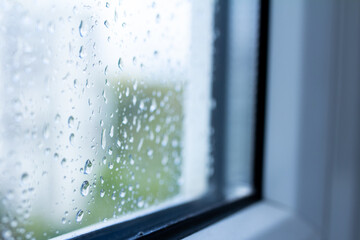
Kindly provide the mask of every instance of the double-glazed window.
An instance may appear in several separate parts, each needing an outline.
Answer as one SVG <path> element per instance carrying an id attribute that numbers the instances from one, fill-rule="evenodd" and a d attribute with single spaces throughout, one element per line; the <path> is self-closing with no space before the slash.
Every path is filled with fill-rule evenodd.
<path id="1" fill-rule="evenodd" d="M 1 0 L 0 6 L 0 232 L 3 239 L 38 239 L 79 237 L 96 238 L 101 236 L 134 237 L 146 234 L 166 234 L 166 226 L 180 227 L 195 217 L 203 216 L 203 220 L 229 213 L 234 209 L 258 198 L 260 194 L 264 86 L 258 70 L 264 70 L 264 64 L 258 56 L 260 43 L 260 2 L 247 0 L 219 1 L 172 0 L 60 1 L 34 0 L 25 1 Z"/>

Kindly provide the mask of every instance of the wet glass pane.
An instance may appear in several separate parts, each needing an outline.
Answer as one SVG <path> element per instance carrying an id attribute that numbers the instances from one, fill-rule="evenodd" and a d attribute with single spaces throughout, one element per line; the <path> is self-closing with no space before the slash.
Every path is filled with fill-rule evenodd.
<path id="1" fill-rule="evenodd" d="M 88 231 L 201 197 L 209 190 L 208 178 L 211 172 L 209 159 L 212 57 L 214 1 L 172 0 L 134 0 L 94 1 L 0 0 L 0 239 L 46 239 L 67 234 L 74 236 L 80 233 L 74 230 Z"/>

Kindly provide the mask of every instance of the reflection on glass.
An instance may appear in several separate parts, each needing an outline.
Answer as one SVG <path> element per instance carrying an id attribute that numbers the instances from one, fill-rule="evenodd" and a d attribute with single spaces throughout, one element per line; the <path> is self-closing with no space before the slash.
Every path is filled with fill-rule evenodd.
<path id="1" fill-rule="evenodd" d="M 194 199 L 204 194 L 208 188 L 208 170 L 211 59 L 212 51 L 213 1 L 168 0 L 147 1 L 134 0 L 112 1 L 60 1 L 32 0 L 26 1 L 2 0 L 0 4 L 0 224 L 1 239 L 46 239 L 68 233 L 89 226 L 100 227 L 167 206 Z M 67 236 L 80 234 L 75 232 Z"/>

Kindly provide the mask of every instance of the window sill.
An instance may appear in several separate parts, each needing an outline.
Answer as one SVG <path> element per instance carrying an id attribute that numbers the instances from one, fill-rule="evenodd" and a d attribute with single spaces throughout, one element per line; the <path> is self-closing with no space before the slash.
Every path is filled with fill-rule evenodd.
<path id="1" fill-rule="evenodd" d="M 279 205 L 273 203 L 269 201 L 262 201 L 242 210 L 221 221 L 190 236 L 186 239 L 190 240 L 205 239 L 209 240 L 216 239 L 259 239 L 266 239 L 270 240 L 275 239 L 291 239 L 300 240 L 307 239 L 320 239 L 319 235 L 306 223 L 288 209 Z"/>

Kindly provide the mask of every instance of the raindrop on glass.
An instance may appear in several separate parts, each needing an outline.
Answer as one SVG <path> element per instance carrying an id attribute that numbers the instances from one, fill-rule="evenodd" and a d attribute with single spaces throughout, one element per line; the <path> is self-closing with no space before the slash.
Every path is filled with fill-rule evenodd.
<path id="1" fill-rule="evenodd" d="M 71 128 L 74 126 L 74 117 L 72 116 L 71 115 L 68 119 L 68 127 Z"/>
<path id="2" fill-rule="evenodd" d="M 123 70 L 122 60 L 120 57 L 118 60 L 118 68 L 121 70 Z"/>
<path id="3" fill-rule="evenodd" d="M 85 30 L 84 22 L 81 20 L 79 27 L 79 33 L 81 37 L 84 37 L 87 33 L 86 28 Z"/>
<path id="4" fill-rule="evenodd" d="M 21 176 L 21 180 L 24 182 L 28 180 L 29 176 L 28 173 L 23 173 Z"/>
<path id="5" fill-rule="evenodd" d="M 126 191 L 123 189 L 121 189 L 119 195 L 120 198 L 124 198 L 126 195 Z"/>
<path id="6" fill-rule="evenodd" d="M 80 191 L 82 196 L 87 196 L 89 192 L 90 186 L 90 185 L 88 181 L 84 181 L 81 186 Z"/>
<path id="7" fill-rule="evenodd" d="M 130 164 L 133 165 L 134 165 L 135 162 L 131 154 L 129 156 Z"/>
<path id="8" fill-rule="evenodd" d="M 56 114 L 55 117 L 55 123 L 59 123 L 61 116 L 58 114 Z"/>
<path id="9" fill-rule="evenodd" d="M 85 54 L 84 48 L 82 45 L 79 50 L 79 58 L 83 59 L 86 55 Z"/>
<path id="10" fill-rule="evenodd" d="M 155 99 L 154 100 L 153 98 L 152 103 L 150 107 L 150 112 L 154 112 L 156 110 L 157 106 Z"/>
<path id="11" fill-rule="evenodd" d="M 124 125 L 128 123 L 127 117 L 125 115 L 122 122 Z"/>
<path id="12" fill-rule="evenodd" d="M 140 208 L 142 208 L 144 206 L 144 202 L 141 197 L 138 199 L 137 207 L 138 206 Z"/>
<path id="13" fill-rule="evenodd" d="M 108 28 L 109 28 L 109 23 L 106 19 L 104 22 L 105 27 Z"/>
<path id="14" fill-rule="evenodd" d="M 84 169 L 84 173 L 86 174 L 90 174 L 92 170 L 93 166 L 92 162 L 88 159 L 85 164 Z"/>
<path id="15" fill-rule="evenodd" d="M 114 126 L 112 125 L 110 129 L 109 137 L 110 135 L 111 139 L 114 135 Z"/>
<path id="16" fill-rule="evenodd" d="M 102 129 L 101 139 L 101 143 L 102 149 L 105 149 L 106 145 L 106 129 L 104 129 L 106 128 Z"/>
<path id="17" fill-rule="evenodd" d="M 84 214 L 83 210 L 79 210 L 76 215 L 76 220 L 77 222 L 81 222 L 83 218 Z"/>
<path id="18" fill-rule="evenodd" d="M 66 158 L 63 158 L 61 162 L 61 166 L 63 166 L 63 168 L 66 164 Z"/>
<path id="19" fill-rule="evenodd" d="M 114 165 L 112 162 L 109 162 L 108 167 L 110 170 L 113 169 Z"/>
<path id="20" fill-rule="evenodd" d="M 105 193 L 104 189 L 101 189 L 100 192 L 100 197 L 103 198 L 105 194 Z"/>
<path id="21" fill-rule="evenodd" d="M 69 137 L 70 144 L 73 145 L 74 143 L 74 133 L 71 133 Z"/>
<path id="22" fill-rule="evenodd" d="M 49 125 L 47 123 L 44 127 L 43 131 L 43 135 L 45 139 L 48 139 L 50 135 Z"/>

